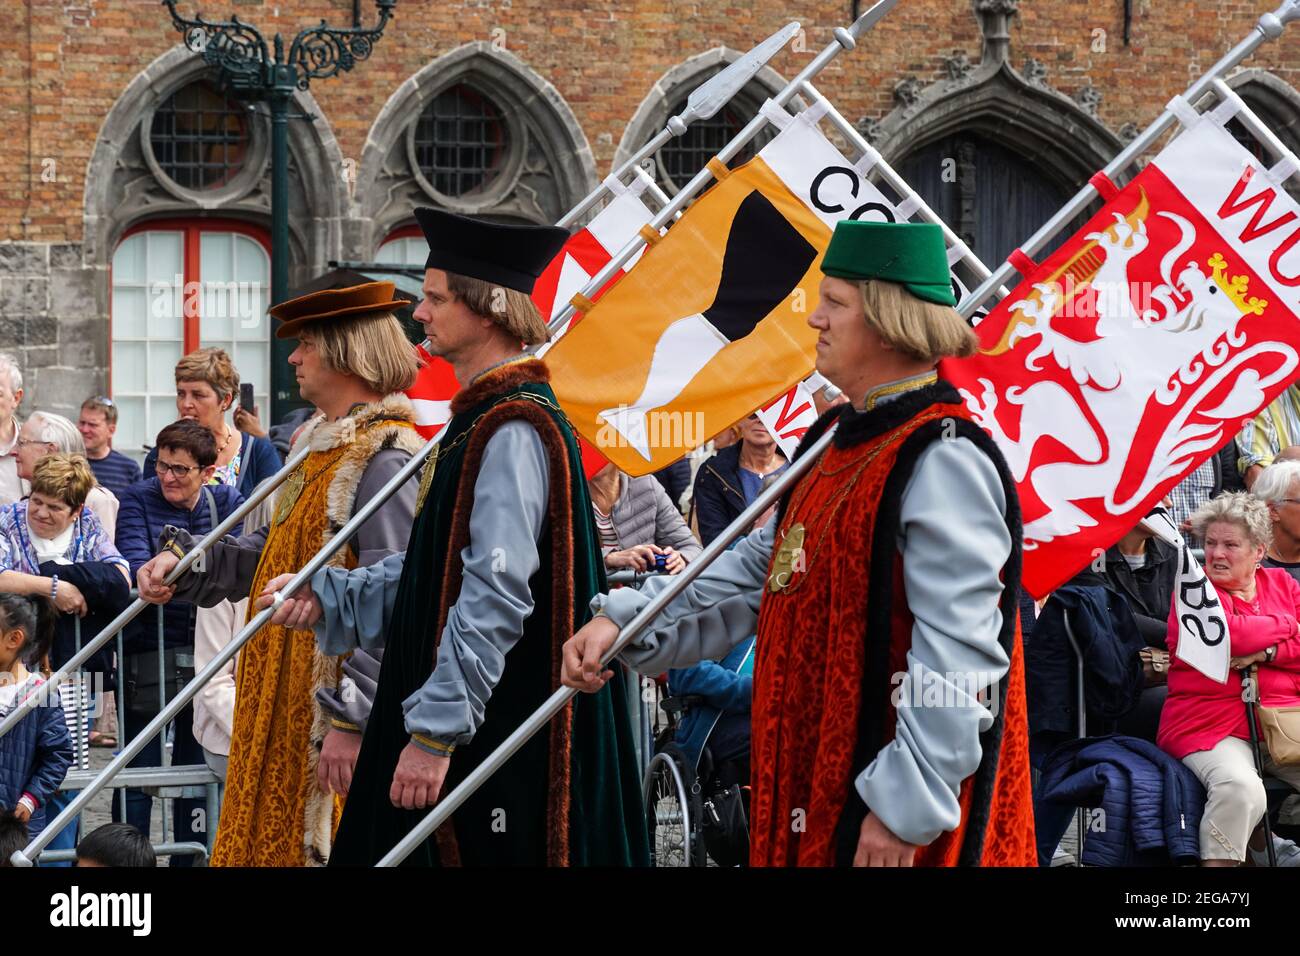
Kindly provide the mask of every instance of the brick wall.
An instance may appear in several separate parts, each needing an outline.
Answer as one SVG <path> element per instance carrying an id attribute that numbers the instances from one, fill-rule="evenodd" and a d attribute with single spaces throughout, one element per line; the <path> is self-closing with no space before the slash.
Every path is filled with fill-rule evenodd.
<path id="1" fill-rule="evenodd" d="M 0 348 L 18 352 L 29 370 L 30 400 L 68 409 L 93 387 L 102 387 L 106 347 L 104 275 L 81 268 L 85 171 L 105 116 L 135 76 L 180 39 L 158 0 L 8 0 L 0 13 L 0 209 Z M 475 40 L 495 40 L 553 84 L 578 118 L 603 176 L 630 118 L 652 85 L 675 64 L 720 44 L 742 51 L 790 19 L 801 19 L 808 33 L 799 50 L 787 49 L 770 64 L 781 76 L 792 77 L 850 16 L 850 3 L 650 0 L 468 0 L 440 3 L 399 0 L 394 21 L 371 58 L 343 77 L 316 82 L 310 88 L 345 157 L 360 161 L 370 126 L 393 91 L 421 66 L 450 49 Z M 1047 64 L 1047 83 L 1070 96 L 1089 84 L 1104 94 L 1097 115 L 1110 129 L 1150 122 L 1165 102 L 1242 37 L 1271 1 L 1135 0 L 1131 45 L 1124 47 L 1121 1 L 1023 0 L 1011 26 L 1011 63 L 1020 68 L 1030 56 Z M 894 107 L 893 87 L 906 74 L 927 85 L 943 76 L 944 59 L 959 50 L 978 62 L 982 38 L 971 0 L 909 0 L 894 10 L 855 52 L 843 55 L 817 82 L 848 118 L 882 117 Z M 341 26 L 351 18 L 349 0 L 206 0 L 179 4 L 183 13 L 238 14 L 271 35 L 277 28 L 288 35 L 324 17 Z M 1300 27 L 1247 61 L 1299 86 Z M 374 20 L 373 4 L 362 2 L 365 23 Z"/>

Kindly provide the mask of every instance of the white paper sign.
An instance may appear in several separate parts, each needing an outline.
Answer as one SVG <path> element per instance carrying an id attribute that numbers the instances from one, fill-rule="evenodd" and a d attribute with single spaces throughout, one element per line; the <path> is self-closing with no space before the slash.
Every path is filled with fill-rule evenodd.
<path id="1" fill-rule="evenodd" d="M 1196 559 L 1164 509 L 1156 509 L 1142 520 L 1142 525 L 1170 544 L 1179 548 L 1179 567 L 1175 582 L 1175 602 L 1179 624 L 1179 631 L 1175 653 L 1177 657 L 1206 676 L 1220 683 L 1226 683 L 1229 673 L 1231 653 L 1226 617 L 1216 592 Z"/>

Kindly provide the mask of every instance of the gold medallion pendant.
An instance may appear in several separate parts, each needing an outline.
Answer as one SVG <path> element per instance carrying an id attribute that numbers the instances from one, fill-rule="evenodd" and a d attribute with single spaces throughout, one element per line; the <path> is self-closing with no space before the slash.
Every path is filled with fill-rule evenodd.
<path id="1" fill-rule="evenodd" d="M 282 524 L 290 515 L 305 486 L 305 480 L 302 465 L 288 477 L 279 493 L 274 519 L 276 525 Z"/>
<path id="2" fill-rule="evenodd" d="M 805 537 L 805 527 L 800 523 L 795 523 L 785 531 L 773 561 L 772 570 L 768 579 L 768 588 L 771 593 L 778 593 L 790 584 L 795 571 L 804 569 L 803 545 Z"/>

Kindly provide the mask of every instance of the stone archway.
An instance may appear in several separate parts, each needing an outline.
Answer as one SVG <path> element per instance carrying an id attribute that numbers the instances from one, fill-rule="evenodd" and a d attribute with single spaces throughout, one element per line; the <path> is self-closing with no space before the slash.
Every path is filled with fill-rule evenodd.
<path id="1" fill-rule="evenodd" d="M 467 214 L 480 214 L 519 222 L 553 223 L 599 183 L 590 146 L 575 115 L 554 86 L 514 55 L 483 40 L 462 46 L 431 61 L 394 90 L 373 124 L 362 154 L 355 195 L 360 218 L 357 255 L 369 258 L 395 227 L 411 222 L 415 205 L 438 206 Z M 490 191 L 466 196 L 440 196 L 415 164 L 408 141 L 419 117 L 440 93 L 459 84 L 471 84 L 501 109 L 510 137 L 506 170 Z"/>
<path id="2" fill-rule="evenodd" d="M 118 239 L 128 226 L 150 219 L 214 214 L 270 226 L 269 123 L 261 106 L 254 111 L 254 142 L 248 162 L 256 167 L 235 187 L 210 195 L 187 191 L 163 180 L 147 152 L 142 129 L 158 105 L 182 86 L 211 74 L 203 59 L 180 44 L 159 56 L 128 85 L 104 119 L 87 167 L 83 209 L 83 264 L 89 269 L 106 272 Z M 289 125 L 290 287 L 318 273 L 328 260 L 341 256 L 343 222 L 349 211 L 347 168 L 331 127 L 310 92 L 296 91 Z M 107 315 L 107 281 L 97 283 L 103 294 L 102 314 Z"/>

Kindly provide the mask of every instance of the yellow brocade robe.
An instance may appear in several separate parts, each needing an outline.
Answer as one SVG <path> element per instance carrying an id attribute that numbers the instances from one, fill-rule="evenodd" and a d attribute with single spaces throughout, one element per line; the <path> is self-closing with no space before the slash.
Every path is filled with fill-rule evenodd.
<path id="1" fill-rule="evenodd" d="M 342 805 L 318 787 L 316 777 L 319 749 L 330 723 L 316 700 L 317 690 L 338 685 L 342 658 L 324 656 L 317 646 L 314 633 L 267 624 L 245 644 L 239 655 L 235 709 L 226 787 L 211 866 L 299 867 L 325 864 Z M 351 513 L 356 486 L 368 460 L 381 448 L 395 445 L 411 452 L 422 444 L 410 423 L 385 415 L 342 429 L 342 444 L 313 450 L 298 469 L 301 481 L 292 476 L 283 487 L 250 590 L 255 598 L 273 577 L 302 569 Z M 330 565 L 353 568 L 356 560 L 351 543 L 333 554 Z M 312 441 L 314 432 L 306 432 L 299 441 Z M 249 619 L 258 613 L 250 600 Z"/>

